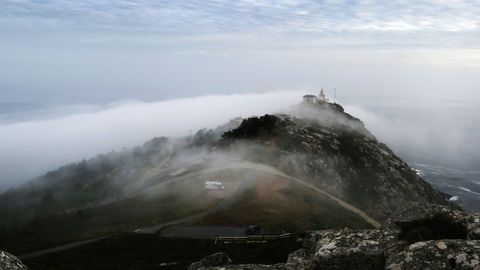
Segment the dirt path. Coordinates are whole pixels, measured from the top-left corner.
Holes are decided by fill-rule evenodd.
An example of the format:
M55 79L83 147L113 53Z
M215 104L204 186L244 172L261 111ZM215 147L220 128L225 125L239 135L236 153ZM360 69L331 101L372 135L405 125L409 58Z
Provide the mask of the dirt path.
M87 244L103 239L107 238L108 237L104 237L100 238L97 238L88 240L80 241L50 248L38 251L28 253L17 256L21 259L27 259L37 257L46 254L60 251L69 249Z
M372 218L362 210L329 193L318 187L312 184L300 179L290 176L275 168L264 164L244 161L242 162L236 162L228 164L224 166L213 168L207 169L197 172L187 174L180 177L171 179L160 184L161 185L177 180L180 178L187 178L192 177L199 174L209 172L214 172L222 170L231 169L244 169L255 170L283 177L296 182L309 188L314 190L319 193L329 198L340 205L342 207L358 215L368 223L372 225L373 227L378 228L381 226L381 223Z
M233 193L231 197L223 201L214 207L206 211L198 213L193 215L168 222L163 223L152 226L140 228L133 231L136 233L143 233L152 234L161 229L168 226L176 225L195 221L215 212L227 209L230 206L238 200L243 192L251 186L252 181L248 180L244 180L239 186L235 192ZM105 239L110 236L106 236L104 237L80 241L67 244L46 249L38 251L28 253L17 256L21 259L27 259L37 257L46 254L66 250L76 247L95 242L99 240ZM192 177L196 175L204 172L203 170L199 172L193 173L180 177L174 178L160 184L164 184L181 179Z
M200 174L208 172L212 172L229 169L245 169L254 170L279 176L288 179L312 189L336 202L342 207L356 214L377 229L382 225L377 221L369 216L362 210L352 205L314 185L297 178L288 175L273 167L259 163L247 162L235 162L222 167L212 168L179 176L155 185L156 187L161 186L174 181L193 177ZM210 214L226 209L239 199L244 190L246 190L253 182L245 180L241 184L230 198L220 203L212 209L179 219L164 223L142 228L135 230L136 233L153 233L167 226L191 222L202 218ZM43 250L20 255L19 258L26 259L40 256L49 253L66 250L72 248L91 243L108 237L107 235L106 237L76 242Z
M260 163L246 162L239 162L233 163L225 167L216 169L220 170L222 169L231 168L250 169L264 172L283 177L289 179L312 189L326 196L337 203L344 208L358 215L368 223L372 225L373 227L378 228L382 225L379 222L372 218L362 210L350 204L335 196L312 184L306 182L302 180L288 175L273 167L265 165Z

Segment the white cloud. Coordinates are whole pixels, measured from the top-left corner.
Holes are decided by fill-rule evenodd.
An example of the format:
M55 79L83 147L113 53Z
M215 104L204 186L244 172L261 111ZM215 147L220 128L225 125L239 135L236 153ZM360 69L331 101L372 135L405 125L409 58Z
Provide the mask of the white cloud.
M305 16L309 14L309 12L305 10L298 10L296 14L300 16Z
M453 101L443 102L409 99L393 99L389 102L380 102L369 109L365 106L353 105L346 106L346 111L360 118L371 132L381 141L385 143L404 158L417 162L454 167L467 168L477 167L480 162L478 155L480 144L477 139L480 134L480 130L474 124L479 121L479 108L472 103L457 102Z
M210 96L154 102L150 103L138 102L130 102L108 106L103 110L87 113L76 114L52 119L5 124L0 125L0 183L0 187L33 177L67 163L76 161L114 150L120 150L124 147L131 147L136 146L153 137L160 136L183 136L202 128L214 128L237 116L247 117L251 115L261 115L281 110L301 101L301 92L281 91L257 94Z
M369 31L411 31L418 30L422 29L420 27L415 25L416 24L409 23L405 21L397 20L399 21L387 21L378 23L373 23L357 26L359 27L352 27L351 30L357 30L362 31L364 30Z
M131 1L121 0L97 1L76 1L54 0L45 2L29 1L10 1L5 2L0 13L0 18L12 20L13 25L18 18L31 19L34 28L37 24L51 24L57 27L61 25L78 28L139 29L171 33L191 33L191 30L209 33L244 32L264 30L272 28L280 28L288 32L296 32L289 26L292 20L302 20L305 29L311 29L317 31L362 31L366 29L372 31L415 31L419 30L438 31L478 31L478 15L480 11L480 3L473 1L447 1L431 0L419 2L394 0L390 1L298 1L288 0L280 1L244 0L235 2L215 0L198 2L193 1L171 2L160 2L148 0ZM325 22L322 27L319 21Z

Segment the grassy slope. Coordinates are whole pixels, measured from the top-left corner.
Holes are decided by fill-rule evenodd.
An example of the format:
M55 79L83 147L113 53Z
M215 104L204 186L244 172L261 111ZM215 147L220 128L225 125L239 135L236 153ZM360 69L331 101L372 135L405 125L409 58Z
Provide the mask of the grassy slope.
M324 196L308 188L279 177L264 176L258 180L256 185L245 192L240 200L230 207L228 210L213 214L208 216L196 223L203 225L242 225L257 224L274 231L302 232L309 229L338 228L348 227L355 228L370 228L370 225L358 216L346 210Z
M7 250L15 254L20 254L67 243L100 237L117 233L132 231L139 227L153 225L192 215L206 210L222 200L218 198L206 197L206 193L191 193L187 196L181 193L184 188L183 184L176 187L173 183L170 191L150 197L135 197L107 205L67 214L55 214L35 219L24 225L10 230L8 234L4 234L0 243L0 248Z

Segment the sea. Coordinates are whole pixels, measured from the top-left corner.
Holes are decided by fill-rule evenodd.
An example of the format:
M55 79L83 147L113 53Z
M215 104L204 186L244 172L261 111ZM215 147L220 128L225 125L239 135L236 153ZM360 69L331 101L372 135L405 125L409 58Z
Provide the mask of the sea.
M451 196L450 201L456 203L469 212L480 212L480 170L473 170L454 168L442 166L419 163L410 164L417 172L421 176L435 188Z

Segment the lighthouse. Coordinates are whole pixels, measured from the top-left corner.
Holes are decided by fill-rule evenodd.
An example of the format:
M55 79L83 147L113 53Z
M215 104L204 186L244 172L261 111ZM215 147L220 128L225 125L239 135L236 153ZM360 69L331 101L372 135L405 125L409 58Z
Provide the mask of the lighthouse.
M323 88L322 88L319 95L318 100L318 102L327 102L329 101L328 98L327 99L324 91Z
M327 98L324 90L323 87L322 87L320 92L318 96L313 95L309 94L303 96L303 99L304 103L317 104L321 104L330 102L329 101L329 99Z

